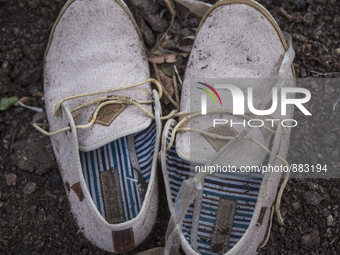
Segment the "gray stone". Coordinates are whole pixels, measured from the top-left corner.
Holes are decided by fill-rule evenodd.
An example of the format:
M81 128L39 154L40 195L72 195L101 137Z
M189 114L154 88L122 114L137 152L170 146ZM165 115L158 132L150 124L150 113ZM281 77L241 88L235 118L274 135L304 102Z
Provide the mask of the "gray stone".
M335 49L336 56L337 54L339 57L340 53L340 48L339 48Z
M179 23L175 21L175 22L172 23L174 24L170 27L175 30L180 30L181 28L181 27Z
M189 36L190 34L190 30L187 28L185 28L181 30L180 33L183 37Z
M37 186L37 184L33 182L28 182L30 183L27 183L23 191L26 195L28 195L35 191L35 190Z
M196 17L197 18L190 18L188 21L189 26L192 27L198 27L199 23L200 23L201 19Z
M327 218L326 223L327 221L327 226L329 226L329 227L333 225L333 223L334 219L332 215L330 214Z
M31 172L35 172L39 174L47 173L52 166L54 162L54 157L50 140L47 136L37 133L33 133L25 140L19 141L13 144L13 148L16 152L12 155L12 159L18 168Z
M301 240L301 244L305 246L312 246L316 245L320 243L320 239L319 232L320 231L314 230L312 232L306 235L302 236Z
M292 205L293 209L296 211L300 209L301 207L300 203L298 202L293 202Z
M18 36L20 34L20 30L17 28L15 28L13 29L14 35Z
M307 203L312 205L316 205L320 203L323 198L322 197L318 192L314 191L308 191L304 193L304 197Z
M301 42L306 42L307 40L307 38L300 34L295 34L294 32L292 35L293 39L294 39Z
M12 184L13 186L16 185L17 175L13 173L10 173L6 175L6 181L7 185L11 186Z
M318 190L319 189L319 185L316 183L312 182L308 182L307 184L309 189L312 190Z

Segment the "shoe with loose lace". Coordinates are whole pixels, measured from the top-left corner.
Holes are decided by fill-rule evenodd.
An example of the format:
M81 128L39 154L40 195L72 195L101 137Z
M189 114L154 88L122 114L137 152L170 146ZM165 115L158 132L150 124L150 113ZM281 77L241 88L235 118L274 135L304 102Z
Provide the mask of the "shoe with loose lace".
M46 108L49 125L49 130L42 125L34 124L38 130L51 137L54 152L67 193L72 212L81 232L93 244L104 250L117 253L123 253L135 248L146 238L153 228L157 214L158 204L158 191L156 163L161 131L159 98L162 92L150 89L152 82L159 87L158 82L150 78L149 67L145 52L145 48L136 24L130 12L123 1L103 0L70 0L64 6L52 30L46 53L44 67L44 84Z
M254 104L264 110L272 100L271 88L294 87L294 71L292 65L294 53L290 36L282 32L273 18L266 9L256 2L249 0L222 0L211 7L200 24L189 59L183 83L180 108L180 112L190 112L189 117L180 117L178 122L172 119L166 122L162 136L161 161L169 207L172 214L167 231L165 254L174 254L181 245L186 255L203 254L222 254L233 255L256 254L268 241L274 211L276 211L279 224L283 223L279 208L281 196L288 177L287 173L278 193L282 172L245 174L241 172L217 174L196 170L195 166L202 168L226 162L238 169L244 166L288 166L286 159L289 145L290 129L277 123L256 128L239 125L230 126L230 121L241 123L245 120L263 118L250 114L247 105L245 115L231 115L234 103L229 90L218 90L222 106L218 112L213 100L207 100L208 115L201 115L201 107L202 89L208 89L210 78L233 78L237 87L242 90L246 98L249 84L253 87L253 95ZM280 108L265 119L292 119L294 109L288 105L286 116L281 115ZM213 119L228 119L229 123L213 127ZM247 83L240 78L253 79ZM267 82L263 78L270 78ZM273 204L277 196L276 205Z

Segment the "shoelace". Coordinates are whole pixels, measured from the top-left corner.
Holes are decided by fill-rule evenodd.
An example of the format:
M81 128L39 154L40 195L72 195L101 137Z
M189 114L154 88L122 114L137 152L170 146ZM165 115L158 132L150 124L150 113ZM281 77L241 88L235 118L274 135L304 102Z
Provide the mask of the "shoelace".
M179 107L178 90L175 76L174 83L176 101L174 101L166 91L161 83L154 79L148 79L142 82L131 85L118 88L90 93L86 93L74 96L67 97L61 100L56 104L55 111L55 116L62 116L60 109L62 104L66 101L78 98L113 92L136 87L144 84L150 82L157 86L160 99L164 91L165 96L175 105L176 109L171 111L169 115L159 118L162 120L188 115L179 122L175 127L172 134L171 140L166 149L167 151L172 145L177 132L191 131L200 133L213 138L230 140L216 155L206 166L216 163L222 158L242 144L246 140L250 140L256 144L270 155L270 162L276 159L281 160L285 166L289 167L288 162L277 154L282 136L290 133L290 127L283 132L280 125L274 130L266 126L262 126L265 130L275 135L273 148L270 150L264 145L255 139L249 138L245 138L250 132L249 128L234 137L226 136L222 136L204 131L190 128L180 128L183 124L191 118L196 117L201 115L200 111L192 112L188 111L182 112L178 112ZM198 173L194 178L184 181L179 191L169 223L166 236L166 241L165 254L177 253L180 243L179 234L182 228L183 220L186 212L189 206L197 196L198 194L202 194L204 180L208 173ZM110 104L133 104L142 111L149 117L155 119L155 115L147 110L142 104L152 104L154 100L137 101L129 97L112 95L107 95L87 102L71 110L71 113L81 109L95 104L99 104L92 117L91 121L85 125L77 125L76 129L84 129L88 128L94 124L99 111L103 107ZM273 86L280 88L284 85L284 79L287 75L295 55L292 45L292 37L287 33L283 33L288 45L288 49L285 53L280 67L278 71L277 81ZM280 204L282 195L289 178L289 172L287 172L278 193L275 208L279 224L283 226L283 220L280 211ZM53 132L46 131L41 127L48 127L48 124L36 123L32 126L42 133L48 136L53 136L71 129L66 127ZM260 103L260 109L264 109L271 98L271 94L270 91ZM207 113L232 113L232 110L208 110ZM249 120L250 111L245 114L239 116ZM264 247L269 238L268 234L260 248ZM268 117L277 119L276 117L269 115Z

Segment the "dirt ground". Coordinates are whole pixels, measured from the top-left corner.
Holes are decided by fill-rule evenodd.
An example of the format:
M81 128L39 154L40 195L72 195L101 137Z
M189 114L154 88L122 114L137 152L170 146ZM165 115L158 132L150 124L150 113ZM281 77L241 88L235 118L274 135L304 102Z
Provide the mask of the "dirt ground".
M0 113L0 254L103 254L107 253L88 243L76 225L69 207L65 191L51 147L50 140L39 133L30 125L34 112L21 107L12 107ZM19 97L30 96L29 105L43 107L44 102L39 91L43 92L43 57L50 30L65 0L32 0L28 1L8 0L0 0L0 97L15 96ZM340 187L338 179L290 179L283 196L281 208L285 223L282 227L278 226L275 215L271 235L267 245L260 253L265 254L340 254L340 219L339 215ZM261 0L260 2L269 10L283 30L293 34L296 57L294 64L297 77L339 78L340 66L340 0L285 0L281 1ZM326 164L330 169L340 169L340 145L339 106L333 111L333 105L340 96L340 86L327 85L319 86L311 84L308 88L312 94L312 99L306 106L312 113L312 117L306 118L297 112L294 118L299 122L299 126L293 130L288 161L292 163ZM169 12L165 12L161 19L159 15L165 7L160 5L157 1L146 0L142 1L130 0L129 4L142 30L145 42L150 47L154 46L158 35L166 30L171 18ZM178 15L169 33L171 37L166 47L178 51L189 51L192 40L180 38L194 35L200 19L189 13L186 8L176 5ZM128 254L133 254L153 247L164 246L164 237L169 216L164 194L161 189L159 215L154 230L142 245ZM182 78L185 70L186 58L178 55L176 63ZM155 2L148 8L138 2ZM168 107L163 103L164 111L169 111Z

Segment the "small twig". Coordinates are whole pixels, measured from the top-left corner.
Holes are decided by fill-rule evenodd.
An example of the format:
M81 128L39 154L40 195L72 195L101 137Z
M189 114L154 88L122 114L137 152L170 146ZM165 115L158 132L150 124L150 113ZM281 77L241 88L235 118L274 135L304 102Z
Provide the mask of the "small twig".
M78 235L84 228L85 227L81 227L77 232L76 235Z
M291 20L294 18L289 14L281 7L280 6L279 12L285 17L290 20Z
M319 27L314 30L314 34L315 33L322 28L323 25L324 27L325 23L323 23L323 24L319 26Z
M177 80L175 72L172 72L173 76L172 74L173 78L173 84L175 92L175 100L177 104L176 110L180 111L179 110L180 105L179 96L178 87Z
M176 74L179 82L178 86L179 84L179 89L183 89L182 88L183 83L178 71L177 67L174 63L174 71Z
M327 51L325 52L328 52L328 49L323 45L322 44L323 48Z

